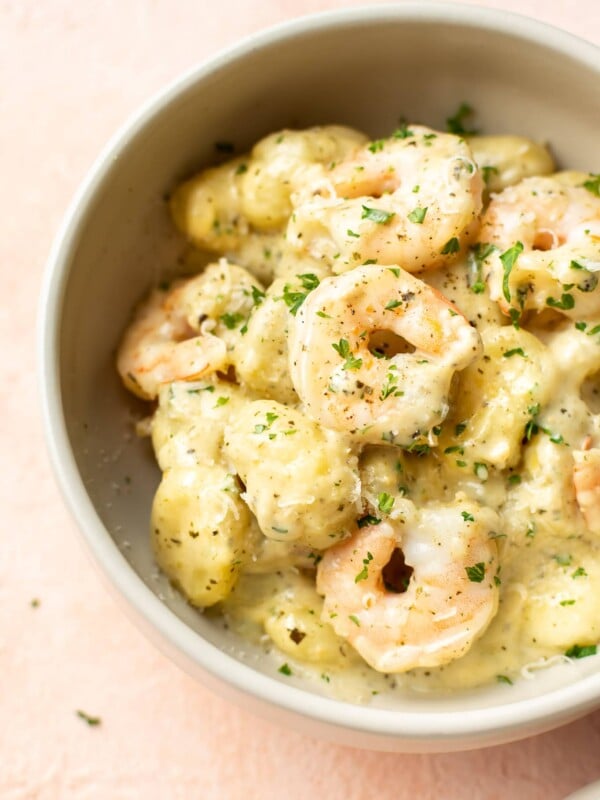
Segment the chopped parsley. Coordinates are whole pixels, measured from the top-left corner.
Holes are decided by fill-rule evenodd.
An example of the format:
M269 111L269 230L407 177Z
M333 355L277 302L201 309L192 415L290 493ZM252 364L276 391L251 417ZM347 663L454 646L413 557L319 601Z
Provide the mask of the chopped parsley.
M215 407L221 407L227 404L228 403L230 398L226 396L219 396L216 401Z
M385 309L386 310L392 310L402 305L402 301L398 300L391 300L386 304Z
M499 683L504 683L509 685L513 685L513 682L508 676L500 674L496 676L496 678Z
M245 320L244 314L237 313L225 313L219 317L220 319L226 327L227 329L232 330Z
M551 307L562 310L569 310L575 307L575 301L572 295L568 293L562 293L560 300L550 297L546 298L546 304Z
M428 207L417 207L407 215L408 219L412 222L416 224L422 224L424 220L427 213Z
M255 286L252 286L251 292L253 301L256 306L261 304L265 297L265 292L259 289Z
M460 105L455 114L446 119L447 132L458 135L472 135L478 132L474 129L469 129L465 128L465 121L473 115L473 109L468 103L464 102L460 104Z
M571 577L574 579L581 577L587 577L587 573L585 569L583 567L579 567L573 572Z
M235 175L239 175L243 174L247 172L248 168L247 164L243 163L239 164L235 171Z
M353 615L349 615L349 619L357 626L360 627L360 622L357 616Z
M292 670L288 664L284 663L278 670L279 673L285 675L285 676L289 676L293 675Z
M453 237L447 241L440 252L445 255L448 254L452 254L456 253L460 251L460 245L459 241L457 237Z
M591 173L589 179L583 183L583 187L596 196L600 197L600 174L595 174Z
M485 574L485 566L484 562L479 562L474 565L466 568L465 569L470 582L480 583L484 580Z
M522 243L518 241L510 248L500 255L500 259L503 265L503 294L507 302L511 303L511 296L509 282L510 275L515 263L522 252L524 248Z
M378 224L386 224L395 216L395 212L390 212L380 209L373 208L363 205L362 210L361 219L367 219Z
M483 177L484 182L486 185L490 182L492 175L499 174L499 170L495 167L490 165L481 166L481 170Z
M382 151L386 142L386 139L379 139L377 140L373 140L368 146L368 150L372 153L374 153Z
M394 505L395 500L393 496L385 492L383 492L378 495L378 508L381 513L388 514L390 513Z
M374 516L375 515L367 514L357 520L357 525L359 529L369 526L376 525L381 523L381 519Z
M370 563L373 559L373 555L368 551L366 558L362 560L363 566L362 570L355 576L355 583L358 583L368 578L368 567Z
M396 139L404 139L415 136L414 135L413 131L408 128L404 121L399 128L393 132L392 137Z
M475 462L474 467L474 473L479 480L486 481L489 475L489 471L487 465L483 463Z
M474 522L475 518L470 513L466 511L462 511L461 514L462 518L466 521L470 522Z
M524 358L527 358L527 356L521 347L517 347L519 348L514 348L503 353L503 357L508 358L518 355Z
M347 229L347 234L349 237L358 238L360 237L360 235L354 231L350 229Z
M574 658L578 659L590 656L596 655L597 651L597 645L582 645L575 644L566 651L565 650L565 655L570 658Z
M333 348L345 361L342 368L345 370L358 370L362 365L362 358L356 358L351 352L349 343L347 339L340 339L339 343L332 343Z
M466 430L467 424L466 422L461 422L463 423L458 423L455 427L455 436L459 436Z
M380 400L384 400L391 395L395 397L400 397L404 395L403 391L398 389L398 376L397 372L390 368L387 374L386 379L382 386L380 394Z
M100 717L96 716L92 716L81 710L77 710L76 713L79 718L86 722L89 727L95 727L100 725L102 721Z

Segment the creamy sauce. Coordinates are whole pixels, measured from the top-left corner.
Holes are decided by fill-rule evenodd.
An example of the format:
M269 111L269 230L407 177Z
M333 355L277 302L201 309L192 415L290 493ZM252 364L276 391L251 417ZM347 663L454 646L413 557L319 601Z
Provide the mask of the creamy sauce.
M511 682L532 665L536 668L600 641L600 537L589 528L578 504L573 483L574 451L600 447L600 333L594 332L598 319L570 319L551 311L527 315L515 326L490 297L477 257L465 251L453 263L417 275L452 301L482 336L482 354L453 380L447 417L417 454L389 444L365 445L346 433L326 429L305 415L289 371L288 335L299 302L334 268L322 259L292 249L285 238L284 224L292 211L293 191L301 192L302 174L318 184L325 162L339 158L365 139L344 129L324 129L324 134L294 135L285 149L286 133L266 138L254 153L188 181L172 200L175 221L197 245L218 252L250 273L243 313L227 316L227 295L214 297L216 326L223 320L230 369L195 381L176 381L162 388L151 427L155 452L164 477L153 508L153 544L159 564L192 603L222 617L240 636L278 655L282 675L296 674L313 679L337 696L360 703L400 686L421 692L464 689L497 680ZM497 514L493 532L500 566L495 579L499 607L490 625L463 656L446 664L386 676L370 668L322 615L323 601L315 587L316 570L325 550L354 531L355 522L386 496L399 520L403 508L456 504L460 496ZM492 171L496 191L524 177L552 171L547 150L524 140L493 136L473 143L478 161ZM255 209L252 202L263 180L271 187L272 209L264 197ZM386 358L398 344L384 336L376 344Z

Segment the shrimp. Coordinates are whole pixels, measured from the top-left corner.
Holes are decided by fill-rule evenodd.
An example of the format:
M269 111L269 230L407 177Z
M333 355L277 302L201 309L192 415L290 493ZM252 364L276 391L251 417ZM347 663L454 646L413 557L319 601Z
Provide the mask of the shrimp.
M589 530L594 533L600 533L600 449L595 448L584 450L573 450L574 465L573 472L573 480L577 502Z
M309 294L299 310L289 336L290 370L293 383L308 415L326 427L347 432L362 443L386 443L412 447L434 426L440 423L448 412L448 395L453 374L469 365L480 352L480 336L458 310L433 288L399 268L367 266L341 275L326 278ZM370 349L372 335L386 330L404 339L407 345L389 359Z
M287 229L288 239L300 249L306 249L313 257L332 261L335 273L347 271L367 261L376 261L380 264L401 264L409 273L439 266L452 259L473 235L482 206L483 182L466 141L453 135L435 132L422 126L402 129L395 137L375 141L362 147L329 171L312 196L297 191L292 197L295 208Z
M262 296L262 288L247 271L222 259L217 263L209 265L203 273L190 279L179 280L168 291L154 290L139 308L120 345L117 357L117 369L126 387L143 399L153 399L158 395L161 385L178 380L192 381L202 378L228 366L232 361L232 354L240 335L239 329L247 319L255 302L256 290Z
M357 530L351 538L327 550L317 569L317 591L324 596L322 619L331 624L337 634L346 639L373 668L382 672L402 672L419 667L440 666L464 655L489 624L498 608L498 559L495 541L489 534L498 528L498 516L491 510L469 501L458 494L453 505L434 504L394 521L384 520Z
M485 252L484 271L492 299L497 300L503 313L518 316L522 311L552 309L574 318L594 316L600 313L600 291L597 274L600 269L600 198L595 181L584 173L564 172L548 177L528 178L492 197L491 202L483 218L480 233L480 252Z

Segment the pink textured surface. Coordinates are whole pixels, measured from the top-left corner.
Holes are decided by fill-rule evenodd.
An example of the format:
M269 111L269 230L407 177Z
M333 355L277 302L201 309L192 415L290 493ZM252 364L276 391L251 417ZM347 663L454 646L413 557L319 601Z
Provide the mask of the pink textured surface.
M79 546L78 535L56 489L44 451L36 390L34 342L38 288L48 248L70 197L104 141L140 102L183 70L245 34L298 14L352 5L338 0L266 0L256 3L227 0L104 0L97 2L0 0L0 176L0 244L3 296L0 315L2 366L0 397L3 530L0 541L0 793L2 799L123 800L130 798L213 798L221 800L287 798L399 799L518 798L556 800L600 775L600 712L558 731L520 743L479 752L433 756L398 756L356 751L318 742L252 717L211 694L172 665L140 635L106 593ZM494 5L535 16L600 43L600 17L597 0L499 0ZM75 716L76 708L102 716L102 725L92 729Z

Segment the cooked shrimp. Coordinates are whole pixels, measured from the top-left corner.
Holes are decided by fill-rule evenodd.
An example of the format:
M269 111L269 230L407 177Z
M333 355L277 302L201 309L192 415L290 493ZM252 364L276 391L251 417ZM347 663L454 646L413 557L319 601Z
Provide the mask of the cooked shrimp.
M514 314L529 309L540 310L552 308L570 317L592 316L600 313L600 291L597 274L600 269L600 199L589 176L583 173L566 172L547 177L528 178L494 196L483 218L479 239L488 252L484 267L491 297L497 301L505 314Z
M410 273L438 266L452 259L472 234L482 205L482 179L466 141L453 135L435 132L422 126L414 126L389 139L375 141L360 148L325 175L312 197L301 191L291 197L295 208L288 227L288 239L300 249L307 249L312 256L333 262L334 272L344 272L372 259L381 264L400 264Z
M326 278L307 297L296 317L289 339L291 376L295 388L309 415L326 427L348 432L362 443L387 443L410 447L444 419L448 410L448 394L453 373L465 368L480 352L480 336L456 308L434 289L403 270L393 267L361 267L342 275ZM370 336L385 330L407 341L408 347L387 360L370 350Z
M596 448L585 450L573 450L573 457L574 461L573 478L577 502L589 529L594 533L600 533L600 449Z
M494 512L471 502L459 494L452 506L434 505L411 514L401 521L383 521L358 530L350 539L327 550L317 570L317 591L324 596L322 619L330 623L337 634L347 639L366 661L375 669L382 672L402 672L418 667L438 666L462 656L483 632L497 611L498 601L498 565L495 541L489 535L498 526L498 517Z
M222 259L219 263L209 265L203 273L190 279L178 281L167 291L155 290L139 308L120 345L117 357L117 368L126 387L143 399L156 398L162 384L178 380L197 380L227 366L231 361L231 354L240 335L240 328L246 320L254 303L253 287L262 295L262 290L253 277L243 269Z

